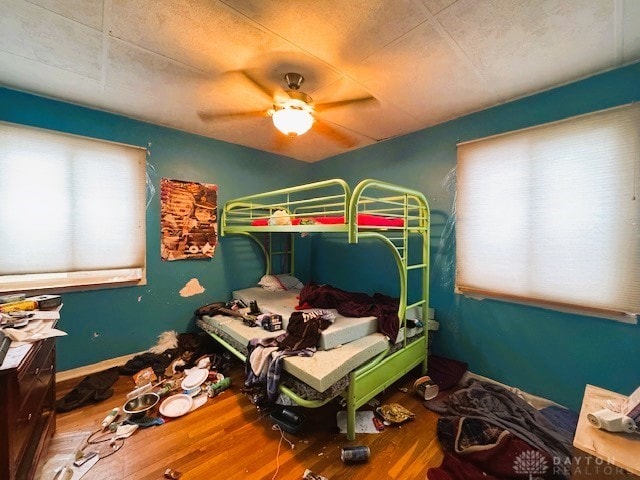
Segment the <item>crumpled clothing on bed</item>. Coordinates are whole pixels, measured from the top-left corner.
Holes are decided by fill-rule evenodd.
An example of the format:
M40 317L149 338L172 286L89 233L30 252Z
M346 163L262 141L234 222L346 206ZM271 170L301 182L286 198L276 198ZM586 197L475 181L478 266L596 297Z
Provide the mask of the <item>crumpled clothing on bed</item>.
M291 314L286 332L274 338L268 338L262 339L256 338L249 340L245 369L246 376L245 387L249 388L263 386L266 390L266 398L271 402L275 402L279 395L278 387L282 370L282 361L288 356L311 356L315 353L322 329L326 329L335 319L334 313L326 310L314 310L309 312L296 311ZM254 397L258 400L262 397L257 393Z
M287 333L278 337L278 347L283 350L299 350L307 348L316 348L320 339L321 331L324 330L334 322L335 318L334 314L327 310L315 310L307 312L294 311L290 316L286 332Z
M400 324L398 316L399 300L383 294L375 293L372 297L364 293L348 292L328 284L322 285L306 284L301 291L299 298L299 304L295 309L322 308L334 308L342 315L349 317L375 316L378 320L378 331L386 336L393 342L397 339Z
M278 387L282 370L282 361L288 356L304 356L311 357L315 352L315 348L310 347L299 350L282 350L278 349L278 338L254 339L250 340L248 346L248 353L245 365L245 387L249 388L254 387L260 387L265 389L265 396L268 401L274 403L277 399L279 395L279 391ZM259 364L261 368L260 372L255 372L252 367L252 358L254 364ZM261 399L261 395L256 395L256 399ZM258 361L255 357L260 357Z

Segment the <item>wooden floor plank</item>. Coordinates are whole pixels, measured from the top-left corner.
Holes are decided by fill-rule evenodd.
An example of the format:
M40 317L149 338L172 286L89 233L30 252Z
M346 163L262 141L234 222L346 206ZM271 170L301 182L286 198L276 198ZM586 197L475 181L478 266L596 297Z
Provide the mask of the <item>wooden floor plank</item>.
M300 479L307 468L332 480L345 479L409 480L426 478L426 470L441 463L443 454L436 436L437 415L425 408L418 396L411 391L411 386L420 373L416 369L377 397L381 403L399 403L415 413L416 418L399 427L387 427L381 434L357 434L355 441L349 442L344 434L339 433L336 423L336 413L341 409L336 401L317 409L296 409L308 418L298 434L284 434L294 447L284 440L266 415L250 403L248 398L239 391L243 380L243 367L238 360L231 372L232 386L197 410L161 425L139 430L125 442L121 450L99 461L83 478L87 480L162 480L165 469L170 468L182 472L181 480L202 480L269 479L286 480ZM58 415L55 439L76 432L96 430L110 409L125 404L126 396L135 386L131 377L121 376L114 386L114 395L105 401ZM340 460L341 447L367 444L372 452L368 463L356 465L346 465ZM79 378L58 384L58 399L63 396L79 382Z

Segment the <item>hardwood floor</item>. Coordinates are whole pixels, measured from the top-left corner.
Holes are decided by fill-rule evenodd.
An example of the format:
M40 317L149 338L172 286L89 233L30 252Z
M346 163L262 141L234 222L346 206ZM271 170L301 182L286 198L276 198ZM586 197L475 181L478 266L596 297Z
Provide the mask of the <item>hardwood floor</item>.
M336 413L340 408L336 401L317 409L293 409L304 414L307 419L303 428L295 435L284 433L293 444L293 449L272 426L272 421L249 402L248 398L239 391L243 380L242 365L238 360L231 373L232 387L183 417L169 420L165 424L137 430L116 453L101 459L82 479L104 480L162 479L166 469L171 468L182 473L181 480L240 479L301 479L306 468L331 480L346 479L425 479L427 468L440 465L443 453L436 437L437 415L426 409L411 387L419 372L413 371L376 398L383 403L397 402L417 414L414 419L398 427L388 427L379 434L358 434L352 443L336 428ZM94 431L110 410L125 403L127 394L135 387L131 377L121 376L115 385L115 394L105 401L58 415L55 440L62 441L78 433ZM368 445L372 455L366 464L347 465L340 460L341 447L352 445ZM58 385L58 399L69 391L82 379L75 379ZM401 386L407 388L407 392L400 391Z

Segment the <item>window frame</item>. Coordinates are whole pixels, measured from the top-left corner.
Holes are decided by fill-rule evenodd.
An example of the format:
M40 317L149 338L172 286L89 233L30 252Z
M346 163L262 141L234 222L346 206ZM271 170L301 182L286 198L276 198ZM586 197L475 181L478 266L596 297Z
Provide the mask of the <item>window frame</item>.
M495 291L488 288L479 288L468 285L461 285L459 274L460 263L459 246L458 240L460 207L458 203L458 193L461 183L457 182L454 212L456 219L456 244L454 290L455 293L479 300L488 299L530 306L550 309L562 312L610 319L626 323L637 324L640 311L625 311L615 308L601 308L594 306L588 306L554 300L547 300L537 297L531 297ZM458 143L456 168L459 172L461 155L460 146L497 139L510 135L524 133L528 131L558 125L591 116L625 109L636 110L636 116L640 111L640 106L636 102L563 119L473 140ZM634 185L634 195L632 200L637 201L637 178L640 167L640 137L635 142L636 161L633 165Z
M141 231L137 232L141 258L141 263L127 268L115 268L93 269L65 272L45 272L18 274L0 274L0 294L24 293L29 296L50 293L57 293L94 290L147 285L147 214L146 210L147 204L146 198L149 179L146 172L149 151L147 147L122 143L108 140L22 124L0 121L0 127L6 127L41 133L52 136L85 142L118 147L140 151L141 158L133 159L131 165L133 170L138 169L139 188L133 193L133 197L138 198L131 205L138 210L136 217L139 221ZM133 162L140 163L135 166ZM65 144L61 139L60 144Z

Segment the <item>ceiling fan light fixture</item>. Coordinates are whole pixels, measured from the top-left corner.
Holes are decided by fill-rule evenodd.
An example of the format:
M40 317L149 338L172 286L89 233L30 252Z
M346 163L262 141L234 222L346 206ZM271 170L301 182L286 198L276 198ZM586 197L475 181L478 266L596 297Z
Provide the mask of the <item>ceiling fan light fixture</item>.
M275 127L284 134L290 136L297 136L305 134L312 126L314 119L310 112L305 109L298 108L290 106L286 106L273 112L272 119Z

